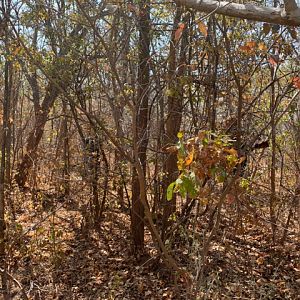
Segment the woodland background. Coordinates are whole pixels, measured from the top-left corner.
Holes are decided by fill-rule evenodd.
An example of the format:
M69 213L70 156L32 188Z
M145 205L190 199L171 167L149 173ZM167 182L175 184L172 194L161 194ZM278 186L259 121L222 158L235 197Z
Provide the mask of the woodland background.
M211 13L202 13L189 6L193 1L150 1L42 0L34 1L2 0L1 5L0 32L1 99L0 246L1 293L7 299L298 299L300 284L299 244L300 232L300 77L299 34L297 18L289 19L289 10L299 12L292 1L254 1L249 8L259 11L257 7L286 8L288 17L279 14L273 25L258 17L252 19L260 22Z

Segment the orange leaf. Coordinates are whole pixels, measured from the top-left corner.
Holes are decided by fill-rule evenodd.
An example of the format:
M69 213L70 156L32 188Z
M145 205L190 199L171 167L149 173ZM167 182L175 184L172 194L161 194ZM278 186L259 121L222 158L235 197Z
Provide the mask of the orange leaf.
M256 47L256 42L254 41L249 41L246 43L246 47L247 46L252 50L254 50L252 49Z
M199 20L198 23L197 21L199 31L206 37L208 35L208 31L206 26L203 22Z
M243 52L247 53L251 52L251 48L249 46L245 45L244 46L240 46L239 49L242 53Z
M194 154L194 146L191 151L188 155L188 156L185 160L185 165L188 166L193 162Z
M298 89L300 89L300 77L295 77L292 79L293 85L294 87Z
M232 148L228 149L225 149L226 152L233 156L237 156L238 154L236 149Z
M259 50L264 51L268 50L267 49L267 45L266 47L265 43L262 42L258 44L258 46Z
M175 41L178 41L180 38L182 34L184 27L185 29L185 24L181 23L178 25L178 28L175 33Z

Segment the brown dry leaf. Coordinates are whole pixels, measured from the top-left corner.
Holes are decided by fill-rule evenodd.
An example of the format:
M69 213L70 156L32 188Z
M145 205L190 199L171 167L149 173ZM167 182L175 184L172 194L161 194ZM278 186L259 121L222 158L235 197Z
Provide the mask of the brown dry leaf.
M226 152L233 156L237 156L238 154L236 149L232 148L228 149L225 149L225 153Z
M208 204L209 201L208 198L201 198L199 201L202 206L203 204L203 206Z
M138 291L141 293L142 293L144 289L144 285L143 282L140 282L137 286Z
M206 176L205 170L202 168L197 168L196 173L197 176L200 180L205 178Z
M259 256L261 257L257 258L256 262L259 266L260 265L264 264L265 259L263 258L265 257Z
M263 32L266 36L270 31L271 29L271 25L268 23L264 23L263 26Z
M235 196L232 194L227 194L226 196L226 200L228 204L232 204L235 200Z
M198 136L199 140L202 141L206 136L206 132L204 131L199 131Z
M238 162L240 163L240 164L246 160L246 158L247 157L244 156L240 157Z

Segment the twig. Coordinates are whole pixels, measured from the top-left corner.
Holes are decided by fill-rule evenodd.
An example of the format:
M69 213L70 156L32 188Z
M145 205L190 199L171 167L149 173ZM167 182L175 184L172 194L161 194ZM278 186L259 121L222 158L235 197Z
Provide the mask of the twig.
M22 285L15 277L6 271L4 269L0 268L0 273L5 274L7 276L20 288L22 296L23 296L23 299L28 300L29 300L29 298L26 293L23 286Z

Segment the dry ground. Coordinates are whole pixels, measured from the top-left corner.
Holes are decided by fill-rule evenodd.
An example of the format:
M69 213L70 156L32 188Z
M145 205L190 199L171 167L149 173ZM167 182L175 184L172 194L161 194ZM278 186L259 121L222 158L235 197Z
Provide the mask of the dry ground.
M31 192L14 194L15 202L20 204L16 209L16 222L9 224L9 252L7 261L10 273L16 282L9 281L13 299L21 299L21 288L25 291L30 299L118 299L122 300L147 299L299 299L300 283L300 263L299 259L300 247L296 240L295 232L291 231L284 246L272 246L269 231L259 222L246 223L243 232L232 232L230 214L223 221L220 233L212 245L209 257L205 285L196 291L196 284L189 286L181 282L175 282L174 277L157 257L155 248L151 241L151 237L147 233L146 240L148 256L138 264L130 253L130 222L129 215L113 207L98 227L92 227L84 216L87 210L84 203L88 196L83 193L79 199L59 199L54 195L50 196L39 192L33 200ZM184 231L172 253L179 263L194 275L197 270L197 262L199 258L200 239L191 240ZM199 224L199 232L204 224Z

